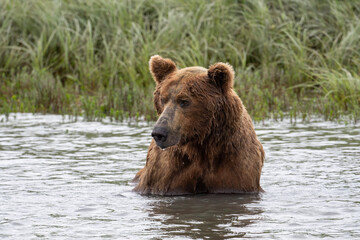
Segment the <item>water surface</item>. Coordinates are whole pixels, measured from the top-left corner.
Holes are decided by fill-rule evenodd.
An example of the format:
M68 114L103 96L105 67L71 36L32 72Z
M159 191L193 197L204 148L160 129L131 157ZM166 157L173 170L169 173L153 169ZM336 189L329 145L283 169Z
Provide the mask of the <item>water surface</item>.
M144 164L152 125L144 122L137 123L85 122L81 120L75 121L55 115L12 114L8 122L0 122L0 239L239 239L243 238L266 239L360 239L360 125L343 125L330 122L316 122L292 125L289 121L257 123L256 131L267 153L261 183L266 192L260 195L214 195L206 194L193 196L161 197L141 196L131 191L134 186L131 181L135 174Z

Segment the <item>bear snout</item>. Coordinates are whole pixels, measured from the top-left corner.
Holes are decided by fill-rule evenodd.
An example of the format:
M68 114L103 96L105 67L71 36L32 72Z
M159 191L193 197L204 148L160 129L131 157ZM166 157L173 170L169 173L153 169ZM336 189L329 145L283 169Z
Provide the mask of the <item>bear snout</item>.
M152 132L152 134L151 134L154 139L159 147L164 148L165 146L164 142L165 143L166 142L168 135L168 130L166 128L162 127L155 127Z

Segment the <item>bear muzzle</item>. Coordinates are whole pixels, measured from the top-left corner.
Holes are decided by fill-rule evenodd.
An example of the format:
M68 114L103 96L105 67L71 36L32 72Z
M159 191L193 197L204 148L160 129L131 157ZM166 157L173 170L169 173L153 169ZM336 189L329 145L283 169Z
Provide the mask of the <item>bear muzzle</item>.
M171 131L169 131L169 128L165 127L159 127L155 126L151 134L155 141L157 145L158 146L162 149L166 149L168 147L178 144L180 140L180 137L176 134Z
M180 132L180 127L178 123L178 121L176 121L175 113L176 108L173 103L172 105L171 102L164 110L155 125L151 135L154 139L157 145L158 146L162 149L166 149L168 147L174 146L180 142L181 135Z
M160 127L155 127L152 132L151 136L153 137L159 147L164 148L159 145L164 145L164 144L166 141L168 136L168 132L166 128Z

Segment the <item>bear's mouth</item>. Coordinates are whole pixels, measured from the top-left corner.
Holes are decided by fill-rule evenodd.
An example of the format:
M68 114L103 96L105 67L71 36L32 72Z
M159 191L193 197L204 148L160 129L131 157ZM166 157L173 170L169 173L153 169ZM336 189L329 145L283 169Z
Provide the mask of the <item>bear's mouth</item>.
M167 148L177 145L180 141L180 137L177 137L173 136L173 137L169 135L166 139L162 138L159 139L159 138L154 137L154 139L156 143L157 146L164 150Z

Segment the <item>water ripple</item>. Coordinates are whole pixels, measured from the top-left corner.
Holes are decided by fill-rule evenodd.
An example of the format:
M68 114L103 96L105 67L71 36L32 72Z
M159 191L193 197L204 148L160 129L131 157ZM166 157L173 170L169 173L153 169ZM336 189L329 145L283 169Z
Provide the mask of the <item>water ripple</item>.
M245 238L266 239L320 238L353 239L360 238L360 131L360 125L344 125L327 122L316 122L294 125L288 122L266 122L256 126L256 131L264 146L266 153L266 159L262 177L262 185L266 192L258 196L250 195L203 195L180 197L157 197L141 196L131 191L134 186L131 180L139 169L144 165L148 146L151 139L150 133L152 124L142 123L82 122L55 115L16 114L10 117L10 121L0 123L0 239L27 239L38 238L61 239L71 238L82 239L96 238L123 239L230 239Z

